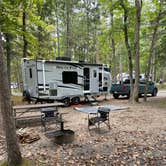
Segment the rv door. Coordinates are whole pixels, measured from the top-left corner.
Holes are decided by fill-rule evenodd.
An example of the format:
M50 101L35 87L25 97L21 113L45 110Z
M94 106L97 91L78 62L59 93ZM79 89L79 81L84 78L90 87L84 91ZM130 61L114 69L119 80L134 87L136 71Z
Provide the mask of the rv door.
M84 91L89 91L90 89L90 69L86 67L85 67L83 72L84 80Z
M90 80L91 78L90 89L91 93L98 93L99 91L99 77L98 68L94 67L92 68L91 69L91 75Z
M26 63L24 67L25 67L25 80L24 78L25 84L25 89L24 89L31 97L35 97L39 96L37 94L37 75L36 66L36 62L34 61L27 61L24 63Z

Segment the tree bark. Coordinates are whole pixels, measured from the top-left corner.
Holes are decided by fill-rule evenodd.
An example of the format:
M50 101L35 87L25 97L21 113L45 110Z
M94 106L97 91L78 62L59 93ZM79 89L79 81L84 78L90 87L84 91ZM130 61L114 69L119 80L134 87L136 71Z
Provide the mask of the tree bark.
M113 76L112 74L113 78L112 78L115 83L116 81L116 56L115 41L113 35L111 37L111 41L112 53L112 57L113 63L112 61L113 67L112 69L113 73L112 71ZM111 28L113 32L114 26L114 17L113 10L110 11L111 21ZM109 1L112 3L112 0Z
M142 0L135 0L136 14L135 30L135 38L134 47L135 63L135 77L134 92L134 97L132 98L132 102L135 103L135 102L139 102L139 83L140 67L140 60L139 55L140 45L139 41L140 43L140 26L141 16Z
M6 47L7 61L7 70L8 78L9 88L10 90L11 76L10 78L11 74L11 35L8 33L5 34L6 42Z
M4 58L5 60L2 44L2 37L0 32L0 83L1 81L0 86L0 107L2 115L3 121L3 126L5 133L6 141L7 145L7 149L8 165L11 166L15 166L21 163L22 161L21 153L19 149L19 146L17 140L16 131L14 123L14 120L12 112L11 97L9 88L8 84L7 73L7 69Z
M97 27L95 23L94 34L94 44L95 52L93 60L93 63L99 63L99 59L98 54L99 54L98 45L98 37L97 39L98 35L98 34L97 30L98 32Z
M124 25L123 30L125 39L125 43L128 55L128 57L129 63L128 61L129 69L130 85L130 102L132 101L133 97L134 84L133 83L133 69L132 58L132 54L131 49L128 38L128 12L127 8L126 8L123 0L121 0L121 5L124 11Z
M156 68L157 70L156 65L156 57L155 55L153 59L153 63L152 76L152 81L156 82L156 70L157 72Z
M23 23L22 27L23 35L23 58L26 58L27 56L27 47L28 43L26 37L26 12L24 7L22 15L22 23Z
M84 0L84 2L86 5L86 42L85 47L86 45L84 58L85 62L87 60L89 60L89 33L90 29L89 31L90 23L89 12L89 8L90 4L89 0Z
M67 57L71 57L71 52L70 39L71 41L70 37L71 33L70 28L70 9L71 7L70 0L67 0L66 3L66 55Z
M58 13L57 15L56 23L57 27L57 30L56 28L57 32L57 43L58 53L58 57L60 57L60 41L59 28L59 22Z

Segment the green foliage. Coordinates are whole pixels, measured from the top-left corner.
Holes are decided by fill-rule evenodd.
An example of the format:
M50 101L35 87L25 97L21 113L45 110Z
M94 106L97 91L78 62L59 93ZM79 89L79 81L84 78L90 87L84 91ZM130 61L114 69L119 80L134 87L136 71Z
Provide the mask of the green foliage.
M166 90L166 84L160 84L156 86L159 88L158 89L162 90Z
M48 59L56 58L58 55L58 46L60 49L60 56L66 56L67 44L67 36L69 40L70 53L73 60L84 60L95 63L98 57L99 63L116 64L117 71L119 71L119 56L122 55L122 60L123 72L128 71L127 51L125 46L123 30L123 10L120 4L123 1L128 14L128 20L127 25L129 38L129 42L133 55L134 45L135 9L133 1L125 0L85 0L81 1L73 0L65 1L67 0L44 0L46 1L38 0L22 0L24 1L16 0L15 1L9 0L4 0L0 2L0 30L3 34L7 33L11 35L12 57L12 69L19 65L15 62L22 57L23 47L23 34L27 41L27 53L29 58L41 58ZM140 61L141 68L141 72L145 72L147 66L149 50L151 42L155 19L158 13L161 8L160 1L154 0L143 1L143 5L141 18L140 47L141 57ZM166 58L165 52L166 44L165 46L166 40L165 34L166 20L164 16L161 21L155 48L156 60L155 66L159 72L165 64L162 60ZM22 13L25 8L26 10L26 31L23 33L22 20ZM111 43L112 38L115 42L115 50L117 62L113 62L113 51ZM67 6L68 4L69 24L69 31L67 34ZM110 14L113 13L114 21L112 26L111 21ZM163 14L166 13L166 8L162 6ZM6 44L4 39L4 41L4 47Z
M29 160L25 159L24 159L22 163L23 164L17 165L20 166L33 166L35 164L32 164L33 162ZM0 164L0 166L8 166L6 161L2 161Z
M6 32L15 33L18 31L19 31L20 27L18 23L18 19L17 19L19 12L18 3L11 3L10 1L6 0L5 1L1 1L0 4L0 23L1 21L0 30L1 32L5 32L6 34Z

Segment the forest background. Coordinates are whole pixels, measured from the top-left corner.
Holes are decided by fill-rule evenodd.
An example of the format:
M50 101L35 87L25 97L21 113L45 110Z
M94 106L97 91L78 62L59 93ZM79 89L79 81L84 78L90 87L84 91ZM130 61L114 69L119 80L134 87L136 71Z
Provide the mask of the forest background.
M6 138L8 159L7 160L9 166L20 164L22 161L21 153L18 146L14 123L12 116L12 112L11 95L9 86L11 81L16 83L20 88L22 83L21 70L21 58L46 59L55 59L61 57L67 57L73 60L90 62L91 63L107 63L111 68L113 81L116 81L116 75L120 72L127 72L130 74L131 88L130 94L134 94L133 99L138 102L139 76L140 73L146 73L146 83L150 76L153 81L166 80L166 72L165 68L166 64L166 0L88 0L4 0L0 0L0 89L0 103L4 129ZM136 79L133 92L132 77L132 73L135 69Z
M116 80L116 75L120 72L129 72L129 68L128 51L130 50L132 61L134 64L134 45L135 21L136 17L135 12L136 10L134 0L67 0L5 0L0 2L0 20L1 24L0 28L2 35L4 49L8 66L8 74L11 75L11 80L19 85L22 81L21 72L21 58L48 59L55 59L62 56L69 57L73 60L82 61L86 61L92 63L105 63L111 66L113 80ZM165 80L166 78L166 50L166 6L164 1L156 0L145 0L142 2L140 26L140 37L139 41L140 45L140 73L146 73L148 69L148 65L150 62L150 73L154 81ZM127 30L128 47L126 47L125 27Z

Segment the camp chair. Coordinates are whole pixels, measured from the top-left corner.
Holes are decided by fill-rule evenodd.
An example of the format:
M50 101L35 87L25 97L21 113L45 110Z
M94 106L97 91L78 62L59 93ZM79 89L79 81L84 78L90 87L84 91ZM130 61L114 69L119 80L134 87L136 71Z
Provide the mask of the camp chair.
M41 120L42 126L43 126L45 131L47 130L46 123L53 122L54 120L54 123L61 123L59 124L63 125L62 116L63 115L59 114L58 110L54 107L52 108L45 108L41 109L41 114L42 112L41 116Z
M110 109L108 108L103 107L99 107L97 113L93 114L95 113L91 114L88 114L88 129L90 129L90 126L94 126L100 130L100 124L105 123L103 124L107 124L105 125L110 129L109 115Z

